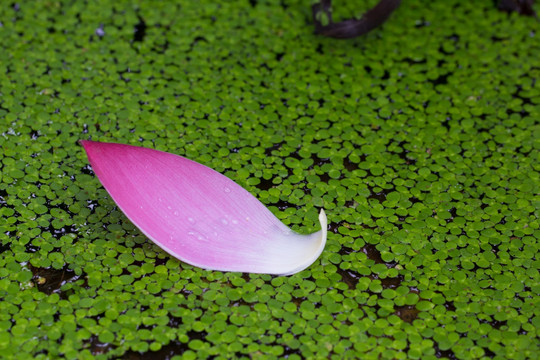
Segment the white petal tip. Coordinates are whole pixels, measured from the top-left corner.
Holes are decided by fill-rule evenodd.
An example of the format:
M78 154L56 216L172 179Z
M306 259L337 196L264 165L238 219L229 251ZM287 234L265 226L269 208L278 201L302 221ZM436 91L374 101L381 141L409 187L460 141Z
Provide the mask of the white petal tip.
M306 247L302 259L298 259L298 263L291 269L284 271L273 273L276 275L281 275L283 276L292 275L301 271L307 268L314 263L321 254L325 246L327 238L327 217L324 210L322 208L319 215L319 219L321 226L321 230L315 233L308 235L303 235L304 239L300 240L305 242L302 246Z

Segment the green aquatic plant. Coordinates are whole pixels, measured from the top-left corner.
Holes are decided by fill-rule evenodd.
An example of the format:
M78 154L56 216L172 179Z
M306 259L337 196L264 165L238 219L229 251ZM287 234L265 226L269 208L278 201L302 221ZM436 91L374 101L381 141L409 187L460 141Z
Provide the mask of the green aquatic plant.
M539 310L538 216L540 84L538 26L536 19L494 10L493 1L437 1L403 2L388 22L360 38L340 42L314 35L310 8L302 1L186 2L21 2L0 7L0 336L1 358L140 359L204 358L521 359L538 359ZM177 260L154 244L127 219L102 186L78 143L79 139L123 143L178 154L213 168L255 195L284 225L304 234L319 231L319 208L327 210L329 231L324 252L312 266L289 277L203 270Z

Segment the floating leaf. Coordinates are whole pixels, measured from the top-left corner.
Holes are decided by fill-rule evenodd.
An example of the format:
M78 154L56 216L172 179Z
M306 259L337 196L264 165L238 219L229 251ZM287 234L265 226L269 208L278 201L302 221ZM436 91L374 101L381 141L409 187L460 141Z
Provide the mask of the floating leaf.
M308 235L301 235L292 231L274 216L265 206L246 190L225 176L203 165L177 155L151 149L121 144L86 141L81 141L96 175L122 211L142 232L166 252L185 262L204 269L288 275L301 271L311 265L321 253L326 243L327 223L325 214L322 210L319 217L322 228L319 232Z

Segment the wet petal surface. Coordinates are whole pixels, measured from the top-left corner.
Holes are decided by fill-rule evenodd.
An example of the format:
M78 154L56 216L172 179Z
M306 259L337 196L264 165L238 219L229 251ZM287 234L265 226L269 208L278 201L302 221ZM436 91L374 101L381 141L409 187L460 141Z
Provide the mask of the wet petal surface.
M189 264L206 269L287 275L301 271L311 265L320 255L325 245L327 221L323 210L320 215L321 231L308 235L301 235L292 231L278 219L258 200L246 190L225 176L203 165L177 155L151 149L123 144L81 141L94 171L105 188L126 216L151 240L171 255Z

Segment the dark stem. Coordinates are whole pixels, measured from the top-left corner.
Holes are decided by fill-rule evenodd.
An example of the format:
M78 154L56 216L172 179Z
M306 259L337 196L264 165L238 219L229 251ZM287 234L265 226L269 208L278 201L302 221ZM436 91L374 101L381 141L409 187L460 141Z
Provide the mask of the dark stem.
M356 37L365 34L384 23L395 9L399 6L402 0L381 0L375 7L364 13L360 19L350 19L335 23L332 21L331 6L331 0L323 0L312 6L312 12L315 24L315 33L324 36L343 39ZM326 17L327 23L323 24L322 19Z
M517 12L522 15L525 15L537 17L534 8L533 9L534 0L499 0L497 5L499 10L510 12Z

